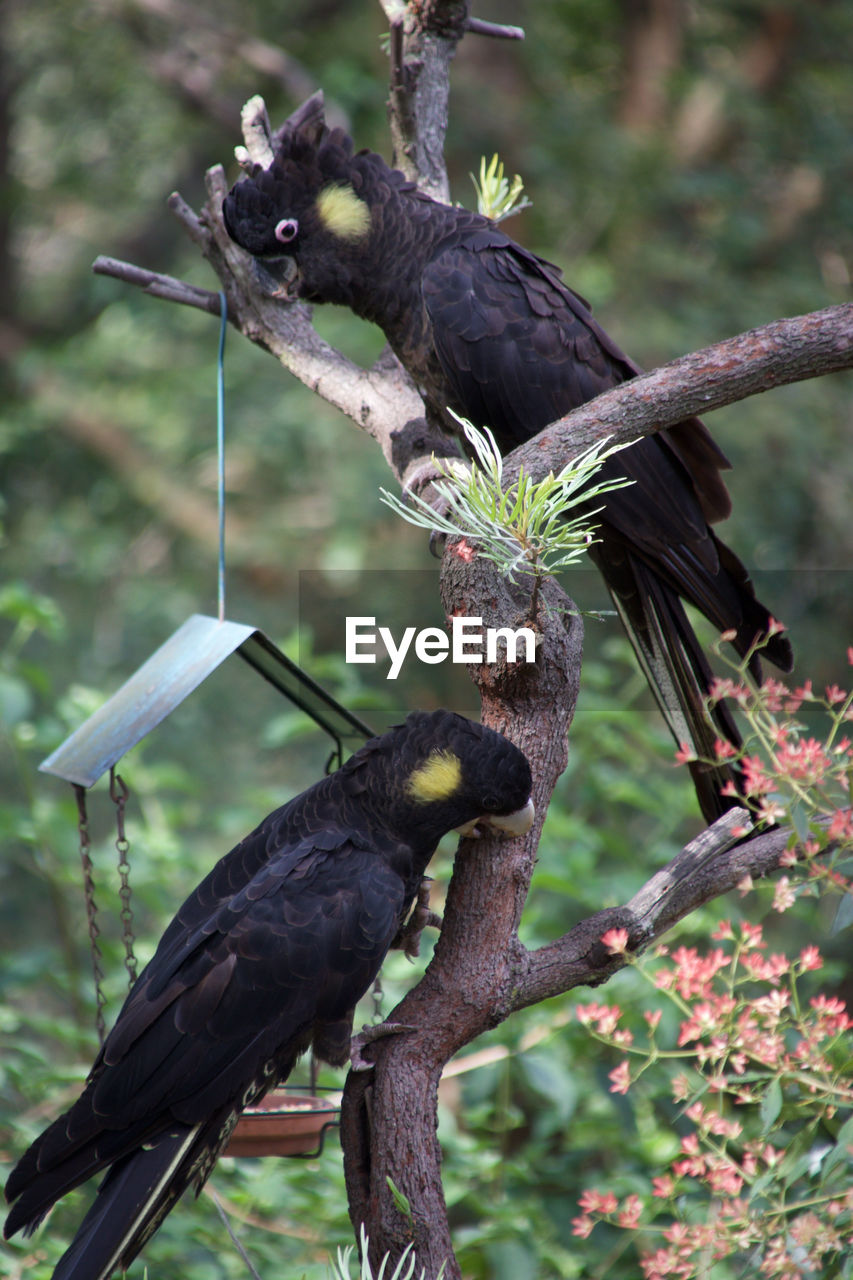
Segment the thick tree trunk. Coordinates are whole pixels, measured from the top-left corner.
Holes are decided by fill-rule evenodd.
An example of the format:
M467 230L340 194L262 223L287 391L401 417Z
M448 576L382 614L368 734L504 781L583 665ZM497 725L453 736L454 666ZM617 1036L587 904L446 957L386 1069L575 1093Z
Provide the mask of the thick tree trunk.
M533 769L537 819L530 834L522 840L465 840L460 844L434 957L421 981L394 1010L390 1021L418 1028L413 1032L383 1039L373 1047L377 1066L372 1076L350 1075L343 1100L342 1137L353 1227L366 1226L374 1268L388 1250L396 1257L410 1240L428 1276L435 1276L444 1261L448 1280L460 1275L452 1248L441 1183L440 1150L436 1133L438 1084L443 1067L461 1047L505 1018L513 1007L524 954L517 935L548 800L567 759L567 736L578 692L583 625L573 605L554 584L546 584L536 620L527 617L530 581L511 589L484 559L467 563L451 546L443 557L442 594L447 615L483 616L484 626L535 624L540 636L535 665L476 667L471 673L482 694L484 722L507 735L525 751ZM411 1208L411 1219L402 1214L388 1185L389 1178L406 1195Z

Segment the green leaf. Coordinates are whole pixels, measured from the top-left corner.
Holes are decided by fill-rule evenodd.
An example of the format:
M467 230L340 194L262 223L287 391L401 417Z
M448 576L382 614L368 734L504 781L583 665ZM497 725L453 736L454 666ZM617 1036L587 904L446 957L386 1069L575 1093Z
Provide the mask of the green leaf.
M63 627L63 619L61 611L57 605L50 597L33 591L22 583L14 582L0 589L0 615L25 626L30 630L40 630L50 637L56 637L61 634Z
M831 935L836 935L853 924L853 893L847 891L841 898L830 929Z
M535 484L522 470L514 482L503 490L503 459L489 428L480 431L455 414L476 458L471 464L435 462L443 477L434 484L435 491L445 500L446 510L440 513L414 494L405 502L381 488L382 501L408 522L425 529L439 531L456 538L474 539L480 555L494 562L503 576L513 579L521 572L540 578L577 562L597 539L591 518L599 508L589 507L606 493L631 483L623 478L596 483L595 476L605 459L625 446L607 447L603 440L568 463L557 475L551 473ZM567 514L582 503L584 508L583 516Z
M529 1051L519 1058L519 1065L524 1076L531 1087L543 1098L547 1100L547 1110L552 1113L555 1122L563 1125L568 1121L576 1106L578 1093L576 1082L572 1074L560 1061L544 1052Z
M30 712L32 704L32 698L28 686L13 676L0 671L0 722L9 726L15 725L25 718Z
M804 842L809 838L812 833L809 818L809 813L805 806L800 802L796 802L790 805L789 811L789 815L799 841Z
M853 1147L853 1115L845 1121L839 1130L835 1138L835 1145L830 1151L823 1163L823 1174L826 1175L842 1161L853 1163L853 1155L851 1151Z
M760 1119L762 1130L762 1135L766 1136L772 1128L777 1120L781 1111L783 1103L783 1093L781 1085L778 1079L773 1079L770 1084L762 1100L760 1107Z
M403 1192L397 1187L392 1178L388 1175L386 1181L393 1198L395 1205L399 1211L407 1220L410 1224L413 1223L413 1217L409 1200Z
M510 183L505 176L504 164L495 153L487 166L485 156L480 160L479 182L473 174L469 175L475 188L479 213L498 222L530 206L530 201L523 197L523 182L519 175L515 175Z

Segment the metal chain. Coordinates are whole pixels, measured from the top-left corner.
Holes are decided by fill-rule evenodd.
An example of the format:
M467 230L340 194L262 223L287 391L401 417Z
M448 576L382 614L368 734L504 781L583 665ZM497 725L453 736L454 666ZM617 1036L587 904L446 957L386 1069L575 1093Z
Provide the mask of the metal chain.
M122 924L122 933L125 952L125 966L128 971L130 986L137 980L137 963L134 951L133 913L131 903L130 871L129 854L130 845L125 833L125 809L129 791L121 776L116 773L114 765L110 771L110 797L116 807L116 821L117 835L115 846L118 853L118 869L120 881L119 893L121 904L120 916Z
M84 890L96 1001L96 1011L95 1022L99 1043L103 1044L105 1033L105 1021L103 1012L106 1002L102 987L104 975L100 948L98 942L99 933L90 852L91 843L88 826L86 803L86 789L78 784L72 784L75 795L78 813L79 849L82 867Z

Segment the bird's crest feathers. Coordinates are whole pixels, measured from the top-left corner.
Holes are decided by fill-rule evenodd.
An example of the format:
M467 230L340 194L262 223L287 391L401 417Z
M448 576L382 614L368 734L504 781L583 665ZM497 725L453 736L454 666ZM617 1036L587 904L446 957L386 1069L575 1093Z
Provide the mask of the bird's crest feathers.
M318 214L325 228L340 239L352 241L357 240L366 234L370 227L371 217L367 204L357 196L352 186L348 184L335 183L323 188L317 199L316 206Z
M455 794L462 782L462 768L460 760L451 750L434 751L422 765L413 771L406 784L407 793L418 803L428 803L447 799Z

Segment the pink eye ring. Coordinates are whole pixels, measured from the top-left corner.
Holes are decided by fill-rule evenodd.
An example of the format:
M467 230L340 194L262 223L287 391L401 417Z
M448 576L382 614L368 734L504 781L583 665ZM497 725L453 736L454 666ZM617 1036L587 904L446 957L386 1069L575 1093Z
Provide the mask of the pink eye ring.
M279 221L274 230L274 234L276 239L283 244L292 241L298 233L298 220L291 218L286 218Z

